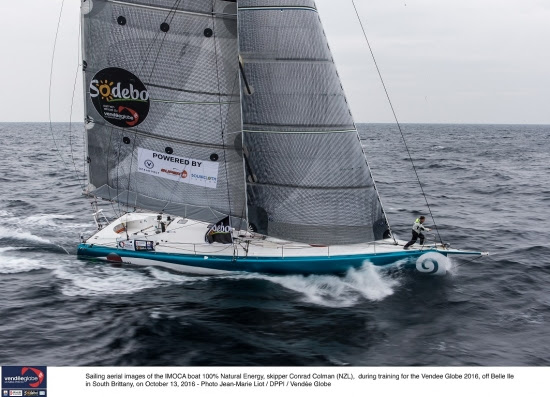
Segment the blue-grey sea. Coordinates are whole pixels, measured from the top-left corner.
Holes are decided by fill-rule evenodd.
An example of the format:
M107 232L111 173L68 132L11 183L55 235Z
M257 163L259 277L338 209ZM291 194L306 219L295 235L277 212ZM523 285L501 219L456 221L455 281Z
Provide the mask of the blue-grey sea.
M436 125L408 124L401 126L443 240L454 247L487 251L492 255L478 259L453 257L449 273L444 277L424 276L410 272L385 272L368 267L347 276L279 276L256 274L205 277L179 274L156 268L120 267L78 259L75 255L80 233L91 234L94 228L90 201L81 194L83 163L83 125L0 123L0 363L5 366L31 362L51 366L477 366L550 366L550 176L550 126L526 125ZM400 134L394 124L359 125L363 143L394 233L407 240L415 217L428 212ZM110 205L103 205L106 215L113 216ZM428 217L428 227L435 221Z

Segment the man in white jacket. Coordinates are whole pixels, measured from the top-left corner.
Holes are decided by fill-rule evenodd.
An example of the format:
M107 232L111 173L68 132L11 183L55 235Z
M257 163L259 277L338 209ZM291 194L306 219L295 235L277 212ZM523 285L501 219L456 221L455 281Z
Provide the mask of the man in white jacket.
M411 245L415 244L418 238L420 239L420 245L423 245L425 236L422 233L422 231L430 231L431 229L424 227L423 224L425 220L425 216L420 216L420 217L416 219L414 224L412 228L412 238L404 247L405 251L407 248L408 250Z

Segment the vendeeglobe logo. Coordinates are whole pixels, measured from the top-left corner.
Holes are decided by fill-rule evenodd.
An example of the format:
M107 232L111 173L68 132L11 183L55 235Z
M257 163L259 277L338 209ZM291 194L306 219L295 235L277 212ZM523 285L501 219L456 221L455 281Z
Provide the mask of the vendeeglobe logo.
M40 367L2 366L2 389L9 389L18 388L22 389L31 388L46 388L46 367Z

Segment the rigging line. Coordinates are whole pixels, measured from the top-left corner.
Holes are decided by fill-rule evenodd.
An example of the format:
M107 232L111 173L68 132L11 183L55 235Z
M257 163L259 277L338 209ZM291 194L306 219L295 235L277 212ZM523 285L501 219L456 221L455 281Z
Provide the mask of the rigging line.
M148 46L145 52L145 55L138 70L138 75L140 75L149 59L150 54L153 50L153 48L158 39L157 39L159 35L163 35L159 30L155 35ZM167 22L170 17L170 13L174 12L174 17L181 0L176 0L174 4L170 8L166 16L162 22ZM156 62L156 59L151 71L151 77L154 70L154 66ZM164 32L162 42L166 36L167 32ZM170 22L172 22L173 16ZM162 48L162 43L161 46ZM157 57L158 59L158 54Z
M145 51L145 55L142 60L141 63L138 68L137 75L140 76L142 72L145 67L145 65L149 58L149 56L153 48L153 47L157 40L157 37L162 33L158 32L157 32L146 49ZM146 85L149 86L149 85L150 84Z
M394 235L386 212L374 177L370 166L368 157L365 149L362 144L360 134L356 124L353 120L353 125L354 129L349 131L355 133L357 139L369 174L372 181L372 186L377 197L378 202L380 206L380 210L383 216L385 224L387 228L382 234L382 239L384 239L387 231L397 246L398 243ZM347 104L348 102L345 96L345 93L341 81L340 82L340 86L344 100ZM374 228L373 229L374 246L376 249L376 238ZM330 63L336 68L333 57L331 55ZM345 131L332 131L335 132L347 132ZM330 50L330 44L329 47ZM351 109L350 112L351 115Z
M351 0L353 6L363 33L365 39L372 57L375 66L389 103L392 112L406 149L413 168L415 174L431 217L438 236L441 243L444 244L440 234L437 226L429 203L421 182L415 165L409 149L405 139L405 137L399 122L388 91L384 82L382 75L375 58L374 53L371 46L367 36L366 31L363 24L359 14L354 0Z
M142 72L146 64L149 59L149 56L153 50L153 47L158 40L157 37L162 34L161 32L157 32L151 41L145 52L145 56L142 61L138 71L138 76ZM170 8L163 21L164 22L168 21L168 18L170 18L170 14L174 11L174 14L170 20L171 24L181 0L177 0ZM150 73L149 80L153 73L155 67L156 61L158 58L158 53ZM164 32L162 39L161 45L159 49L159 53L162 47L162 43L166 37L167 32Z
M233 93L237 88L237 85L239 81L239 73L237 70L234 71L235 77L232 90ZM246 214L246 208L247 202L246 198L244 198L243 203L240 214ZM239 215L240 223L239 230L243 230L243 219L242 215ZM230 105L228 108L227 113L228 113L226 117L229 118L229 117ZM238 113L240 117L240 100L239 103L239 106ZM225 145L224 148L224 160L226 154L225 149ZM244 182L245 183L244 190L245 192L246 190L246 183ZM238 89L240 90L240 83ZM229 177L228 179L228 186L229 184ZM245 229L247 229L247 226L245 226ZM242 135L241 136L241 141L242 139ZM243 155L244 157L244 152ZM227 168L226 171L227 173ZM241 133L242 134L242 130Z
M79 19L78 47L77 64L75 75L71 102L69 124L69 142L71 153L71 157L76 176L78 180L80 186L83 191L84 189L84 184L81 180L78 173L77 168L74 157L74 153L72 139L72 121L74 100L78 75L79 68L81 67L80 60L80 49L81 27L81 19Z
M225 135L226 125L228 121L231 105L228 106L227 117L224 124L222 109L221 96L222 95L218 95L220 124L222 143L224 147L223 152L224 158L224 162L226 178L227 190L227 195L229 210L229 223L231 227L232 225L231 218L232 208L230 190L230 185L228 172L227 159L227 152L225 148ZM217 83L218 91L221 94L221 89L219 67L218 61L217 40L216 42L217 34L214 15L212 19L213 39L216 68ZM234 92L237 79L234 79L232 90ZM214 6L215 0L212 0L212 14L215 11Z
M118 198L120 194L119 192L120 178L119 174L120 162L120 156L121 150L122 140L118 139L118 146L116 154L117 155L116 164L116 196L115 200L117 204L118 212L116 213L118 217L122 214L120 202ZM116 130L113 128L111 128L111 139L113 135L113 133ZM107 168L107 173L109 173L108 169ZM110 192L109 190L109 194L110 196Z
M245 83L246 88L249 95L252 95L252 92L248 82L246 76L243 65L241 61L241 59L239 59L239 68L243 78L243 82Z
M131 178L131 167L133 160L133 153L135 149L137 138L137 133L134 133L134 138L132 156L130 162L130 167L128 177L128 182L127 197L126 201L127 209L129 209L129 201ZM173 4L168 13L164 19L164 23L170 19L170 25L175 16L181 0L176 0ZM168 32L164 32L162 36L161 42L151 69L149 76L149 80L151 80L152 76L166 37ZM154 45L156 43L159 33L157 33L153 39L147 51L147 53L142 63L139 72L139 75L143 69L144 69ZM138 196L137 188L136 190L135 202L134 208L137 204Z
M93 53L88 54L86 50L86 38L84 34L86 30L90 31L90 22L89 18L85 18L83 13L81 15L81 39L80 43L83 71L82 70L83 78L83 85L84 107L85 114L84 121L84 130L82 136L82 141L84 149L83 160L83 172L86 178L86 182L85 192L91 196L89 189L91 188L92 174L91 157L89 156L88 137L88 130L87 125L95 121L88 115L88 107L86 100L89 89L86 85L87 80L86 75L87 68L84 68L85 62L94 61ZM111 200L111 205L115 214L114 206ZM107 173L107 181L109 181L108 172ZM94 198L97 204L97 197ZM83 6L81 3L81 11Z
M398 243L394 235L386 212L381 198L380 193L377 187L377 185L370 166L366 151L362 144L358 129L356 127L357 138L367 166L370 176L372 180L374 190L375 190L381 209L387 227L390 235L396 245L399 244ZM382 236L383 240L386 232L384 232ZM376 239L375 242L376 245Z
M126 205L127 211L126 211L128 214L130 207L130 200L129 202L130 190L132 169L132 165L133 163L137 140L137 134L134 133L133 138L132 151L129 156L130 158L130 163L128 169L128 175L127 180L128 178ZM138 195L137 188L136 186L135 193L135 197L134 208L136 207L137 203Z
M107 166L105 169L106 178L109 196L108 200L112 210L117 219L121 214L120 205L117 200L117 206L115 206L115 200L111 195L110 184L111 180L109 172L109 162L111 155L111 151L115 143L113 141L113 132L117 130L112 127L105 127L105 129L109 131L109 143L105 154L107 161ZM84 156L84 166L85 172L86 174L86 167L88 171L88 182L91 182L92 167L88 163L88 131L86 128L83 137L83 143L86 150ZM85 54L85 47L86 39L84 35L82 35L83 42L82 43L82 57L84 62L84 56L89 57L88 61L91 65L95 64L96 59L96 55L93 51ZM91 17L85 18L84 19L85 28L89 31L92 31ZM116 174L117 182L116 189L118 198L118 167L117 165ZM91 118L88 119L88 114L86 114L85 124L90 120L95 123L98 123ZM83 71L83 75L84 81L87 81L86 76L87 69ZM84 85L84 95L86 96L87 91L85 91L90 89ZM93 196L97 207L97 196ZM86 99L85 101L85 107L87 112ZM120 152L120 142L119 144L118 153ZM103 196L99 198L106 200ZM91 196L91 192L87 193ZM85 188L88 189L89 185Z
M129 211L129 201L131 178L131 166L133 162L133 151L134 153L137 138L137 134L134 133L132 148L132 152L130 162L130 168L128 171L128 185L127 190L126 207L128 213ZM158 32L153 38L146 52L146 55L143 60L140 67L138 74L141 74L142 70L144 69L150 54L159 34ZM119 144L118 158L116 167L117 171L117 197L119 197L118 189L119 183L119 178L118 173L120 165L120 142ZM166 22L170 16L173 10L175 10L181 1L182 0L176 0L175 2L168 12L167 16L165 17L164 22ZM154 70L160 49L159 51L151 69L149 80L150 80ZM160 48L162 48L162 43L166 36L166 32L163 36ZM120 211L120 203L118 199L116 200ZM136 201L138 196L137 191L136 192Z
M166 199L166 203L160 212L164 212L170 203L171 204L175 193L180 184L181 183L179 179L173 181L174 183L167 200ZM164 39L166 37L166 33L165 33L158 51L157 56L153 65L149 79L151 79L152 74L157 60L163 45ZM170 22L171 23L176 13L177 8L179 5L180 0L177 0L176 2L170 11L170 12L174 11L174 13ZM165 23L168 19L169 17L169 13L168 15L165 19ZM185 167L182 169L184 170L187 168Z
M107 165L105 170L106 174L107 186L107 190L109 194L109 201L114 214L118 219L121 215L120 204L117 199L112 197L111 194L110 184L111 180L109 172L109 165L111 153L114 144L113 139L113 132L118 131L113 127L106 127L110 129L109 138L109 143L107 147L106 156L106 161ZM119 195L119 181L118 166L120 159L120 150L121 144L119 139L119 146L116 153L118 157L116 160L116 197L120 196ZM114 204L115 200L117 204L118 212Z
M161 51L163 47L165 39L166 39L168 32L164 32L155 59L151 68L151 72L149 76L150 81L153 74L153 73ZM169 25L170 24L171 24L176 14L176 11L179 6L181 2L181 0L176 0L172 8L168 13L168 14L163 22L167 22L170 17Z
M55 147L56 151L58 152L59 156L62 161L65 168L68 168L66 163L62 156L58 145L54 135L53 130L51 114L51 96L53 75L53 71L55 56L57 42L59 31L62 14L65 0L63 0L61 4L57 25L54 42L52 53L49 82L48 101L48 107L49 125L50 131Z
M159 48L157 54L153 63L149 77L149 80L151 80L160 52L161 51L168 32L162 32L164 33L157 32L152 41L148 49L140 69L140 74L149 59L149 56L152 51L155 44L158 41L157 36L162 35ZM165 24L170 18L169 24L171 24L176 14L178 8L182 0L176 0L170 8L163 21Z
M224 132L226 129L226 125L224 124L222 112L221 91L220 81L218 68L218 64L217 47L214 39L214 44L216 67L217 78L218 86L218 100L220 108L220 125L222 136L222 145L224 152L224 157L226 177L228 188L229 216L231 213L231 200L229 194L229 180L226 160L226 156ZM175 181L174 187L171 192L163 210L172 202L172 198L174 194L175 190L179 183L179 181ZM218 217L214 211L210 206L206 206L210 211L216 218ZM234 80L232 93L234 91L236 84L236 79ZM208 192L209 191L205 190L205 194L208 202ZM228 106L228 113L230 110L230 106ZM214 28L214 24L213 22L212 28ZM231 215L230 217L230 223L231 221ZM236 77L238 78L238 73ZM226 121L227 124L227 118Z
M88 162L88 144L86 123L91 122L95 122L86 113L85 120L84 132L82 135L84 149L84 157L83 161L84 171L84 175L87 175L88 182L91 182L91 175L92 173L90 164ZM82 59L84 63L84 55L89 56L90 64L94 64L95 58L93 53L85 54L85 38L82 34L82 30L86 27L89 32L91 30L90 19L82 16L79 34L81 37L81 42ZM107 186L109 186L109 172L108 167L109 159L109 155L112 143L112 133L113 129L111 127L111 133L110 135L108 149L106 153L107 155L107 163L106 174ZM98 208L98 197L91 194L92 192L88 191L89 186L86 186L85 190L88 197L90 197L90 205L96 204L96 208ZM109 194L109 201L114 214L118 217L118 214L113 202L113 198L110 195L111 191L108 188ZM83 68L83 80L86 81L86 70ZM87 90L88 88L84 84L84 96L86 97ZM86 99L84 105L86 112L87 110ZM84 20L84 24L82 24L82 20ZM101 197L102 199L106 198Z
M239 70L236 71L236 80L235 84L238 84L239 107L238 110L239 122L241 151L242 163L242 172L243 202L242 214L244 215L244 229L250 230L248 207L247 176L247 170L252 176L253 174L247 161L246 156L244 143L245 141L245 132L243 128L243 118L242 101L243 89L242 85L243 81L240 77L242 73L243 80L245 77L242 62L242 58L240 54L239 39L239 18L237 18L237 61L239 65ZM247 91L252 94L250 87L247 87ZM241 229L243 225L243 223L241 219ZM237 14L238 16L238 9Z
M465 264L470 263L483 257L483 255L478 255L480 256L474 257L474 258L469 260L465 262L462 263Z

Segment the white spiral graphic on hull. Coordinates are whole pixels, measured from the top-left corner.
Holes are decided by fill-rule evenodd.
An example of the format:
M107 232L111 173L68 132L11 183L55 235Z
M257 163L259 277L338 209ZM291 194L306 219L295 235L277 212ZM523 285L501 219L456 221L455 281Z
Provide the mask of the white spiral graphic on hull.
M417 260L416 263L416 269L420 272L425 274L438 275L446 275L447 270L450 266L450 262L448 258L440 253L435 252L432 252L421 255Z

